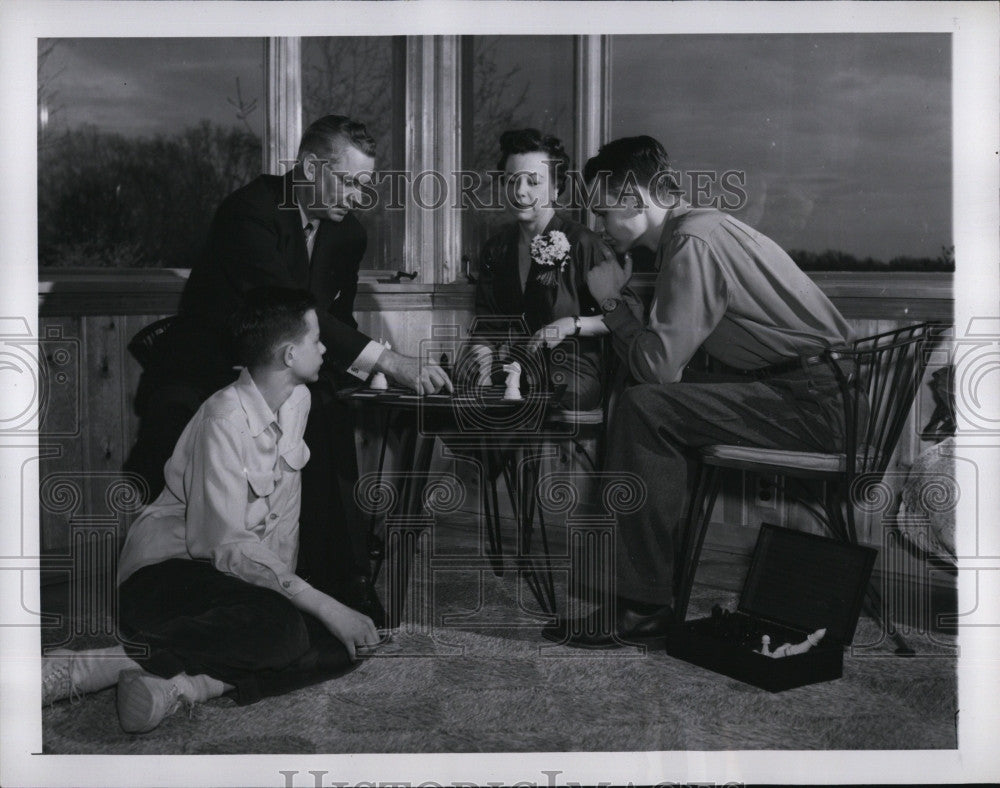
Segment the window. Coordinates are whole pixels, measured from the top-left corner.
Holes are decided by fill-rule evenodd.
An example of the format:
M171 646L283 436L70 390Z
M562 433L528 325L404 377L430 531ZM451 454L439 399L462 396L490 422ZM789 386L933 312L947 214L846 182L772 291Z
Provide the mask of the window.
M302 39L302 112L303 128L320 117L330 114L345 115L363 123L376 141L376 167L379 172L405 169L405 37L377 37L311 37ZM404 208L391 205L405 205L405 193L401 193L393 202L393 179L379 179L376 172L378 206L356 214L368 233L368 246L363 265L368 268L410 271L422 261L408 261L403 259Z
M262 171L261 139L264 121L263 39L175 39L40 39L38 46L38 105L39 265L43 268L70 267L190 267L199 252L216 206L229 193Z
M464 38L462 44L462 102L463 112L462 169L478 172L482 184L476 194L485 205L496 204L496 198L491 199L491 189L496 192L486 172L496 169L500 134L507 129L532 127L559 137L568 151L574 150L574 45L572 36L478 36ZM463 212L462 252L476 262L483 244L508 217L502 210L476 210L467 207Z
M951 214L951 46L947 34L612 36L611 137L650 134L663 143L690 199L701 186L700 201L724 201L742 219L784 246L803 268L816 270L925 269L953 270Z

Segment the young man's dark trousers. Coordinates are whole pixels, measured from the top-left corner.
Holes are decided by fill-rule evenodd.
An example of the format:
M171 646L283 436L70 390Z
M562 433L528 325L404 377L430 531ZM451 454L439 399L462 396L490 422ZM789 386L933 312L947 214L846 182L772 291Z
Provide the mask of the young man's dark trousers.
M607 471L631 472L644 481L646 502L634 512L617 514L615 591L619 597L657 605L672 604L675 558L680 546L695 450L713 443L819 452L839 451L842 447L843 405L833 372L824 365L817 365L764 380L743 379L735 382L711 383L642 384L626 389L619 399L608 430Z

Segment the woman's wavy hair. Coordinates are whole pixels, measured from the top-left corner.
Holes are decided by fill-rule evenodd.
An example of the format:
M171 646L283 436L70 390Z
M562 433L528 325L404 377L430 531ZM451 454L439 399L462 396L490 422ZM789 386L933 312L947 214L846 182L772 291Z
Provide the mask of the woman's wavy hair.
M570 158L559 138L552 135L543 135L539 130L532 128L509 130L502 133L499 139L500 149L500 156L497 163L497 170L504 170L508 159L512 155L527 153L541 152L546 154L551 180L556 183L557 196L562 194L566 184Z

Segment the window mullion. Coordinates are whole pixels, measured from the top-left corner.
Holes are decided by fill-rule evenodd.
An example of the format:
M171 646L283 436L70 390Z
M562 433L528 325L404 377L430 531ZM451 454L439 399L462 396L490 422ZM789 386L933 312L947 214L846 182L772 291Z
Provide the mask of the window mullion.
M610 37L605 35L576 36L575 47L575 95L576 115L574 160L577 167L581 169L588 158L595 155L601 144L607 140L610 133L610 80L611 76ZM594 230L597 219L588 211L584 211L585 221Z
M414 36L407 39L407 117L406 166L410 176L407 192L406 233L407 267L420 267L421 281L431 284L452 281L458 273L460 252L459 213L452 206L453 201L451 173L457 168L459 158L460 130L457 126L458 100L457 67L459 42L456 36ZM443 205L428 208L427 203L435 199L443 188ZM418 185L424 198L424 205L417 198Z
M453 174L461 167L461 145L462 135L460 97L460 77L461 39L457 36L439 36L435 38L436 60L436 94L435 111L437 115L437 134L433 148L436 152L434 165L443 176L448 186L448 200L437 212L436 233L435 281L439 283L449 283L457 280L461 273L461 226L462 214L458 199L456 178Z
M272 37L265 40L265 98L267 111L264 132L263 157L263 171L272 174L283 174L287 169L283 162L294 160L302 130L301 51L300 37Z

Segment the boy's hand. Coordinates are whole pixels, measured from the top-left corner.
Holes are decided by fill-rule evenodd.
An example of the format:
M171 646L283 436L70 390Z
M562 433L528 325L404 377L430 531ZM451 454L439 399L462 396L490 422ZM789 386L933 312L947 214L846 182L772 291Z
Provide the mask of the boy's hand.
M346 606L330 597L330 604L321 619L329 631L343 643L352 661L356 661L358 648L378 645L379 639L378 634L373 622L370 618Z
M343 643L352 661L356 661L358 647L378 645L379 639L373 621L368 617L350 608L315 588L309 588L290 598L292 603L298 608L311 614L320 620L334 636Z

